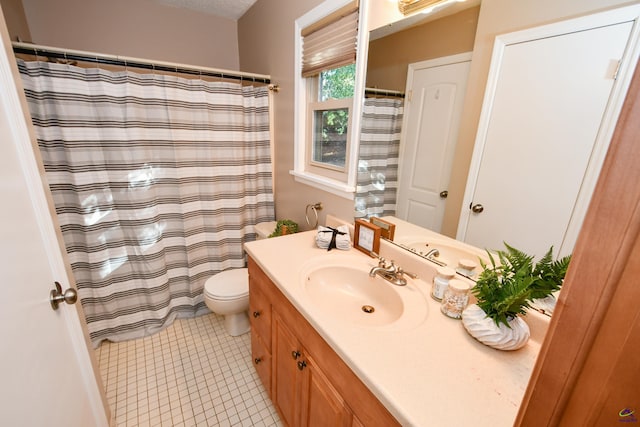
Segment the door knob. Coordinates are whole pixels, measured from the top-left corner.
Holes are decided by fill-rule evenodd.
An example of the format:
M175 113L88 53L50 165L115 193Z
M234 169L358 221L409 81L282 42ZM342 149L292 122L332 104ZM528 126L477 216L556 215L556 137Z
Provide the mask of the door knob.
M62 288L59 282L55 281L55 289L50 292L50 303L53 310L57 310L60 303L65 302L68 304L74 304L77 300L77 293L75 289L69 288L62 294Z
M440 198L446 199L448 196L448 192L449 191L445 190L439 193Z
M475 213L479 213L483 212L484 208L481 204L476 204L472 206L471 210Z

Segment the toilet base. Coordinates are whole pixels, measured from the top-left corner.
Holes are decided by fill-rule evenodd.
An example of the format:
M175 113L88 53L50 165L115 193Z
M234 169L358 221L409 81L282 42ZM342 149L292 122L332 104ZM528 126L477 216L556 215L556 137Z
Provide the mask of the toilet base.
M242 312L234 314L224 315L224 327L228 334L232 336L239 336L249 332L250 328L250 324L247 310Z

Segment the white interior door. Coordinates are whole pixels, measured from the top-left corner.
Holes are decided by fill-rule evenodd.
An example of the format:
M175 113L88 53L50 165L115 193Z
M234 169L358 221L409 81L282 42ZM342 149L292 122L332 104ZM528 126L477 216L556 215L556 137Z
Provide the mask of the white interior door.
M503 242L540 257L553 245L556 256L571 253L610 138L603 134L606 112L611 116L615 72L628 47L634 21L623 22L568 31L560 23L554 35L535 38L506 45L502 51L496 50L485 102L462 212L458 238L481 248L504 249ZM576 232L569 233L571 223Z
M409 65L406 93L411 95L405 106L405 118L403 124L403 135L401 157L399 163L399 178L397 202L397 216L414 224L439 232L442 224L447 196L440 193L447 192L466 87L471 55L462 54Z
M49 302L49 293L58 279L66 289L68 283L43 189L41 184L17 90L14 80L15 64L11 64L12 58L6 29L0 12L0 35L3 39L0 54L0 163L0 196L3 200L0 227L0 268L2 272L2 297L0 301L0 336L2 343L0 354L0 402L2 426L108 426L105 409L91 363L76 308L63 303L55 312Z

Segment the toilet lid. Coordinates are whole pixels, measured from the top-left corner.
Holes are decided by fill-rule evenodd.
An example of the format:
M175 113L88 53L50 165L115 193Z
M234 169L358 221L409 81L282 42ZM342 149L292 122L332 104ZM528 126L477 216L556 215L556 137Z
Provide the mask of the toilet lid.
M233 299L245 296L249 294L248 275L248 268L240 268L238 269L234 269L226 270L215 275L206 280L204 288L205 293L213 299Z

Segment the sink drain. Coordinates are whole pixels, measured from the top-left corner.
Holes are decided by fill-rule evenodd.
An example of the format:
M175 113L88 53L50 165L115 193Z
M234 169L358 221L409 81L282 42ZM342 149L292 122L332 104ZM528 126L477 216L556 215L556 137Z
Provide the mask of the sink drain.
M375 310L376 309L372 306L368 305L363 305L362 307L362 311L366 313L373 313Z

